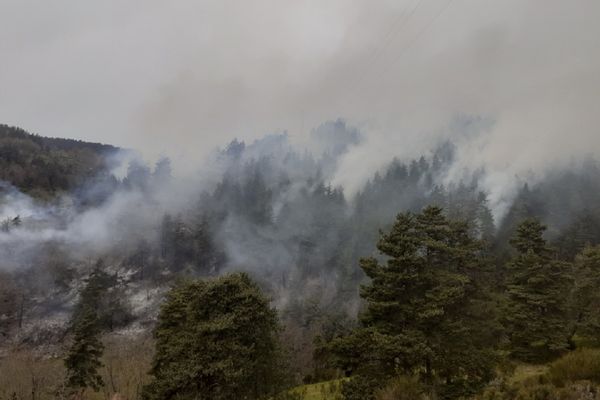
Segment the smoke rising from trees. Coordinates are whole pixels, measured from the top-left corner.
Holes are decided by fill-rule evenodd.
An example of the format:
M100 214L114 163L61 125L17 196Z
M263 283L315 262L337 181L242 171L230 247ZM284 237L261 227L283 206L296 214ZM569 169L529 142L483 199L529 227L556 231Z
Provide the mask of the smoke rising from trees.
M113 1L86 7L55 3L48 5L6 0L0 17L1 37L14 38L0 43L5 62L0 66L1 120L49 135L94 139L138 149L148 155L170 154L178 171L195 172L201 159L230 136L250 141L270 132L287 130L294 141L304 141L311 129L326 120L342 117L361 128L366 140L344 156L334 182L356 189L395 155L417 157L446 135L455 115L478 115L495 121L485 134L462 142L458 149L456 170L485 168L488 173L485 185L500 210L507 208L502 199L515 177L542 172L545 167L600 150L599 118L595 108L600 90L597 16L600 7L596 1L451 1L332 1L325 4L306 1L288 4L267 0L243 4L227 1L146 2L143 7L129 6Z

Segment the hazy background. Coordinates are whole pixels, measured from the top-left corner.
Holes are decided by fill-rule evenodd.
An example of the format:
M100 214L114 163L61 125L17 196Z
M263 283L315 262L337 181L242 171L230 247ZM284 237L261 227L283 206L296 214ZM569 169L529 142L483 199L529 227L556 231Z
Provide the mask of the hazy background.
M600 73L600 2L593 0L438 0L376 1L371 0L141 1L107 0L103 2L0 0L0 121L46 135L78 138L138 148L151 158L164 153L173 157L176 170L189 170L203 154L235 137L249 139L285 129L300 143L306 133L325 120L342 117L361 128L366 140L342 159L334 183L344 185L350 192L394 155L418 154L441 137L452 135L459 144L460 160L448 179L467 168L485 167L493 202L502 196L493 189L513 181L515 177L553 165L568 163L575 156L597 153L600 148ZM460 114L479 115L493 121L485 132L470 136L452 128L452 121Z

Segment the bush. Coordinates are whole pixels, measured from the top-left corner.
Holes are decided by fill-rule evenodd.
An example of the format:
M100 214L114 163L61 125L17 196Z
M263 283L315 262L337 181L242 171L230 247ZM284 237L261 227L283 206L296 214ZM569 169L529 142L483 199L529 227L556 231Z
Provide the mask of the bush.
M343 382L341 390L342 394L344 400L375 400L373 393L377 389L378 383L374 380L366 377L360 376L355 376L350 379Z
M480 400L600 400L600 349L580 349L566 355L550 364L548 368L528 369L517 371L513 374L503 375L488 385L481 395L474 398Z
M279 327L276 311L270 308L269 301L247 274L236 273L209 280L198 280L185 282L172 289L161 309L154 335L156 339L156 350L151 369L152 381L145 386L142 398L148 400L178 399L182 400L203 399L220 400L265 398L280 392L287 377L285 366L277 335Z
M551 364L548 374L550 381L555 385L562 387L571 382L582 381L590 381L596 383L600 383L600 349L578 349L562 357Z

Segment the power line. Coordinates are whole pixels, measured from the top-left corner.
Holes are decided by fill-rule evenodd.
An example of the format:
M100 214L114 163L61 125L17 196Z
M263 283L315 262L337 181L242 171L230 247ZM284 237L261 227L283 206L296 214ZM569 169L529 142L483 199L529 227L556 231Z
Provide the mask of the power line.
M417 33L407 44L400 52L392 64L402 57L406 51L410 49L415 42L428 31L439 18L449 7L453 0L448 0L444 5L422 30Z
M429 31L434 24L449 7L453 0L448 0L443 6L416 35L411 38L407 43L394 58L391 62L384 66L380 74L382 77L390 68L390 67L397 63L400 58L428 31ZM360 89L360 88L357 84L354 90L349 94L357 101ZM419 1L409 17L413 15L421 3L420 1Z
M354 83L355 90L351 91L353 93L360 89L360 87L368 74L372 70L374 65L378 62L379 58L384 54L386 50L392 42L395 36L408 25L408 21L413 17L419 7L422 3L422 0L418 0L408 14L409 6L405 7L403 10L393 22L382 40L383 44L377 48L368 58L369 60L357 78L355 85Z

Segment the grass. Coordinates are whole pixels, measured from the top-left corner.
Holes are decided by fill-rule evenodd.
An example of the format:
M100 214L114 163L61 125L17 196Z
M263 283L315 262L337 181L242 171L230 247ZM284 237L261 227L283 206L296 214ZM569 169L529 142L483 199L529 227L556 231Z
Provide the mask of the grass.
M335 380L299 386L290 390L290 394L300 395L302 400L334 400L341 399L340 386L343 379ZM519 385L530 380L535 380L548 372L549 366L544 365L520 364L515 367L514 371L510 376L509 381L510 385Z
M340 387L343 379L335 380L299 386L289 391L293 394L297 394L301 395L302 400L333 400L341 398Z
M291 394L300 395L302 400L336 400L341 399L340 386L343 380L341 379L299 386L290 391ZM549 365L518 364L510 375L508 382L511 386L519 386L525 384L529 381L535 381L548 373Z
M516 367L512 375L508 381L511 384L520 384L527 380L541 376L545 374L548 370L548 365L521 364L516 366Z

